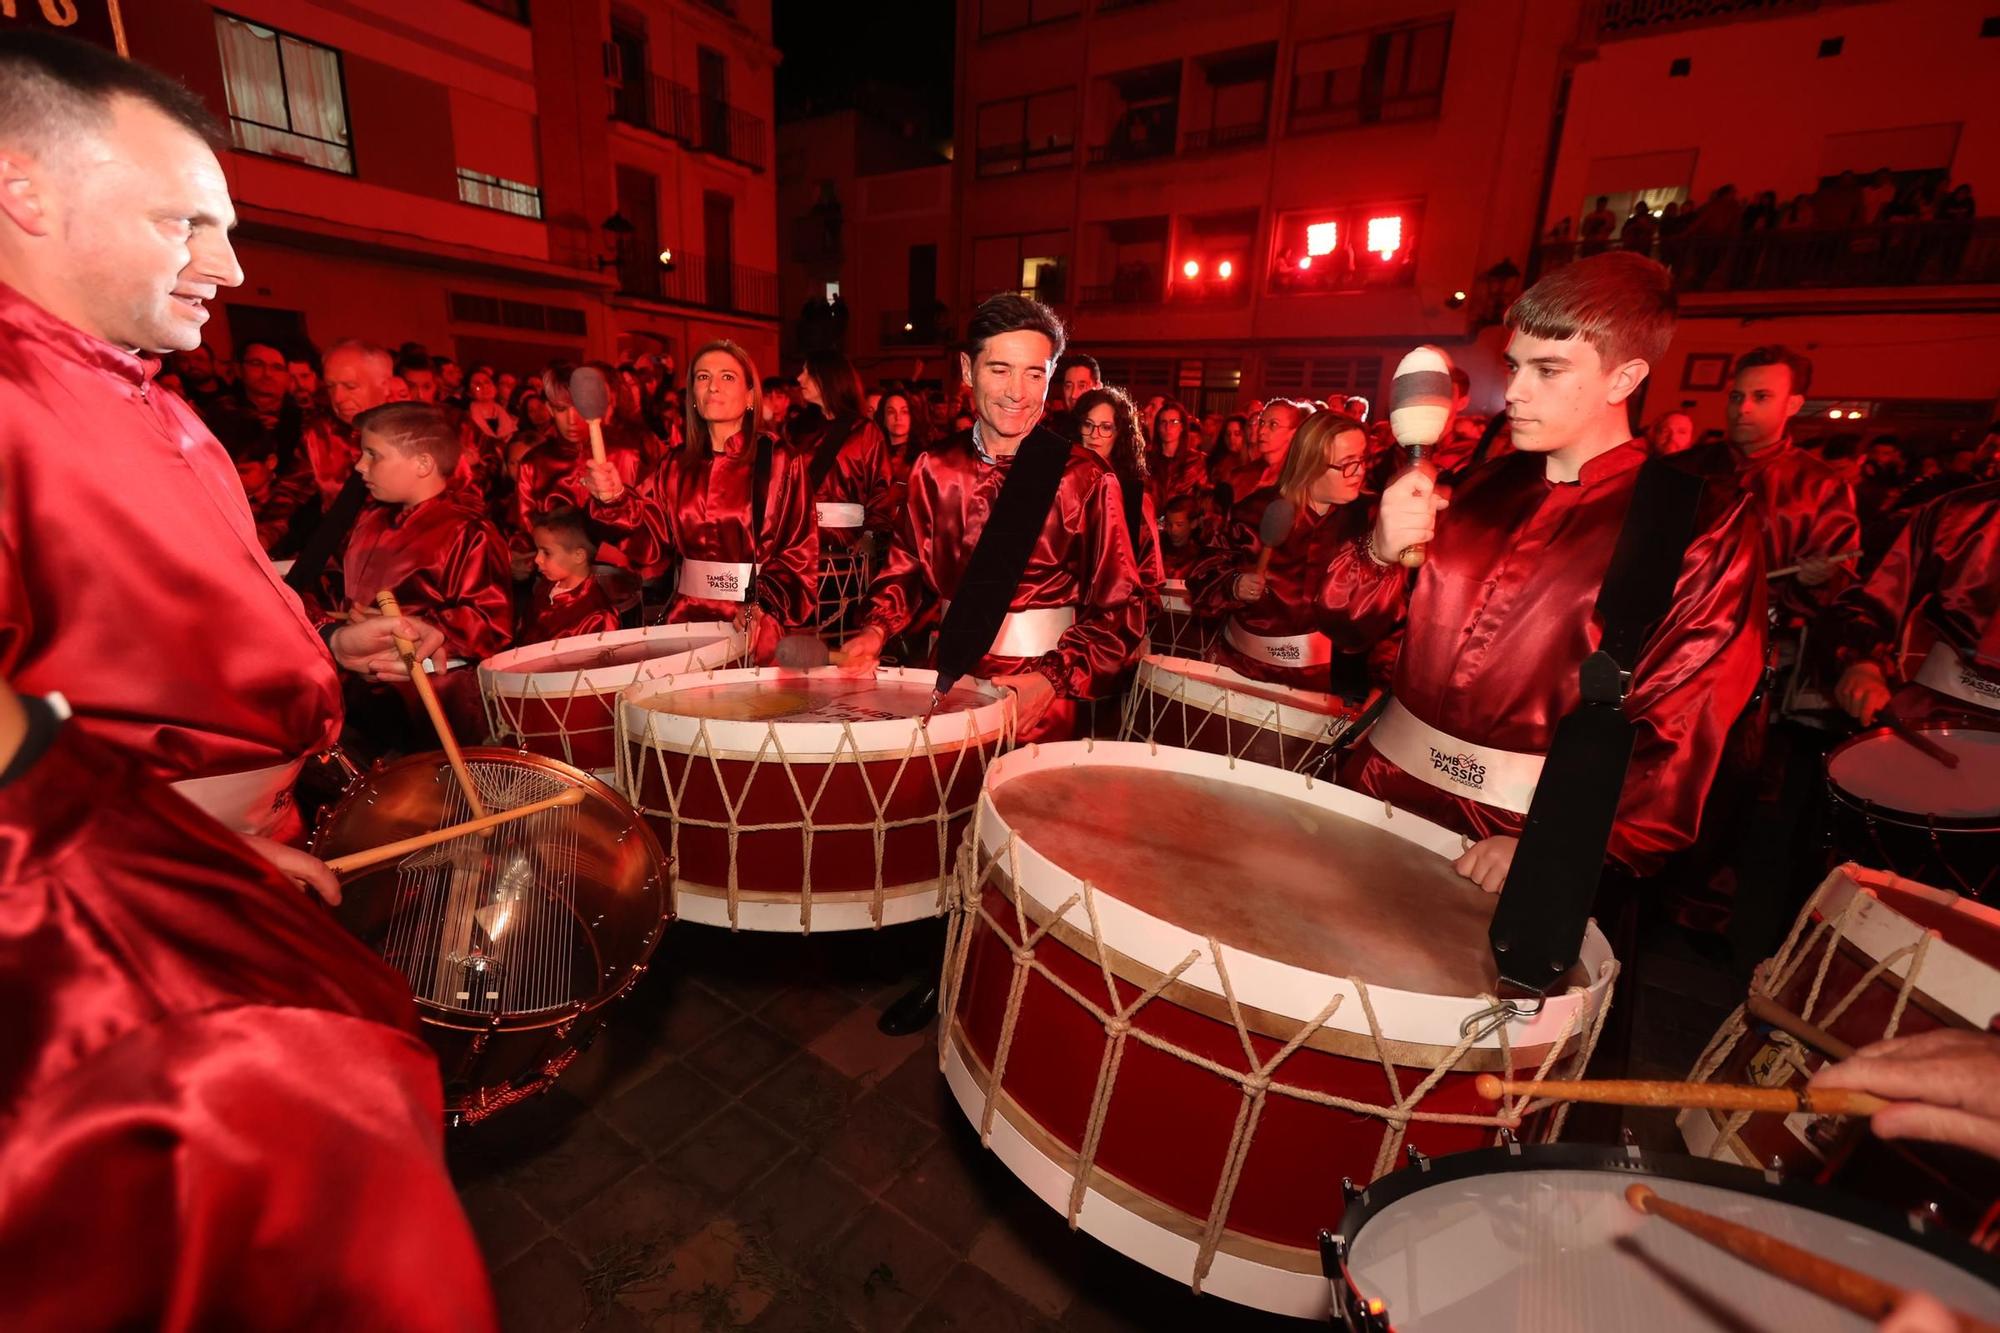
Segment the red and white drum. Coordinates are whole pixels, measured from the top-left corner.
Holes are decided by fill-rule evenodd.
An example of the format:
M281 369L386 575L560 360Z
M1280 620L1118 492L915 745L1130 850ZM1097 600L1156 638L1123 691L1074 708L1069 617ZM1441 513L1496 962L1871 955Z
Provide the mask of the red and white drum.
M1149 629L1149 650L1163 655L1201 658L1216 635L1215 628L1195 614L1186 579L1166 578L1162 584L1160 612Z
M1887 873L1848 865L1836 869L1815 893L1777 954L1757 969L1745 1004L1726 1020L1690 1074L1692 1080L1769 1086L1799 1086L1828 1059L1882 1039L1948 1027L1985 1031L2000 1017L2000 910ZM1994 1202L2000 1175L1988 1165L1966 1198L1967 1173L1922 1146L1884 1144L1867 1136L1862 1121L1800 1113L1782 1117L1688 1109L1677 1118L1684 1140L1694 1154L1761 1167L1776 1161L1791 1172L1834 1180L1857 1193L1883 1195L1903 1206L1936 1204L1944 1221L1968 1232L1978 1229Z
M1022 748L993 765L969 839L945 963L944 1068L958 1103L1003 1161L1045 1201L1115 1249L1204 1291L1271 1311L1324 1319L1329 1310L1316 1236L1341 1221L1343 1177L1366 1183L1400 1162L1406 1145L1434 1155L1494 1144L1501 1122L1473 1086L1481 1071L1581 1072L1596 1037L1617 966L1594 925L1566 987L1532 1011L1499 1007L1486 933L1495 901L1450 870L1459 835L1334 785L1216 755L1112 742L1072 742ZM1560 1120L1536 1114L1524 1132L1552 1138Z
M849 502L820 502L815 505L820 538L816 627L822 639L835 644L859 629L858 618L872 575L872 548L863 530L865 506Z
M1120 739L1202 751L1300 772L1319 772L1328 753L1343 744L1358 714L1338 696L1251 680L1228 668L1214 663L1165 656L1149 656L1142 659L1129 692Z
M678 914L687 921L740 929L794 932L875 928L935 916L944 908L944 889L988 766L1012 741L1012 694L980 681L961 681L925 722L936 678L934 672L886 668L869 677L852 678L831 667L810 671L758 668L651 679L628 690L621 707L624 740L620 780L633 803L668 843Z
M618 749L617 724L618 695L646 675L720 668L740 660L745 650L744 637L724 621L646 627L564 638L509 650L485 660L478 670L489 733L496 744L516 746L600 775L615 775Z

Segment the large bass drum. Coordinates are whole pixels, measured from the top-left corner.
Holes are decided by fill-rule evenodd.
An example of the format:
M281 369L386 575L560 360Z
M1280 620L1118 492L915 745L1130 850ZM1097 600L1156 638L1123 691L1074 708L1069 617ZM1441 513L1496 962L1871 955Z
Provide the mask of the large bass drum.
M557 760L516 751L476 747L463 752L485 807L497 813L581 787L582 802L548 810L356 873L343 881L339 920L409 980L425 1038L440 1057L449 1116L456 1122L473 1122L550 1085L601 1025L604 1010L642 975L670 917L666 865L652 832L625 801L602 782ZM365 773L324 815L310 843L313 854L330 860L472 818L443 756L421 753Z

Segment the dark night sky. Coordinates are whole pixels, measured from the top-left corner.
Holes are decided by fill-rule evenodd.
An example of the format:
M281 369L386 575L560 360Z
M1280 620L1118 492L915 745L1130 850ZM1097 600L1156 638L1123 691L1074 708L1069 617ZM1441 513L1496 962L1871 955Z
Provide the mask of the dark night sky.
M859 5L831 0L774 0L774 40L785 57L777 72L777 114L780 121L853 105L859 93L872 87L903 93L931 115L933 132L942 137L951 133L954 48L953 39L957 5L951 0L867 0Z

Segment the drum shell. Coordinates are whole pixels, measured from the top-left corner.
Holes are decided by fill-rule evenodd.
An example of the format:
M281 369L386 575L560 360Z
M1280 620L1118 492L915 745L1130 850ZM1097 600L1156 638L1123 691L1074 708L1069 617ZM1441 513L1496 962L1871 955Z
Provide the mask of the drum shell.
M1318 772L1325 766L1329 752L1340 747L1353 711L1331 694L1312 695L1316 710L1280 705L1263 696L1234 690L1234 683L1255 689L1257 684L1212 666L1157 656L1145 659L1133 682L1121 738L1227 756L1297 772ZM1207 675L1190 679L1182 666L1198 664Z
M1863 798L1843 788L1834 776L1835 763L1849 750L1887 737L1888 728L1875 728L1843 741L1825 756L1824 776L1828 797L1830 839L1837 855L1866 865L1883 867L1920 883L1933 885L1986 901L2000 895L2000 816L1940 817L1921 810L1901 808ZM1906 725L1918 732L1992 731L1991 725L1944 720L1917 720Z
M1185 580L1168 579L1163 586L1160 607L1149 636L1150 651L1165 655L1197 659L1204 655L1216 632L1212 623L1194 612Z

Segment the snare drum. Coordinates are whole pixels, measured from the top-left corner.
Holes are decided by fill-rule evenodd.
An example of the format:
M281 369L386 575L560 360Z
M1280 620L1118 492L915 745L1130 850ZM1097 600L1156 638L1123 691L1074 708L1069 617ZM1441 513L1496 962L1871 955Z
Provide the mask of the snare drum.
M1495 900L1451 871L1459 836L1330 783L1205 753L1112 742L1064 742L1020 749L993 764L968 843L946 954L943 1064L957 1102L1005 1164L1044 1200L1114 1248L1201 1291L1277 1312L1324 1319L1328 1306L1315 1237L1339 1219L1341 1179L1373 1180L1412 1147L1443 1154L1492 1144L1501 1122L1473 1085L1481 1070L1554 1077L1583 1070L1603 1017L1616 965L1594 925L1565 988L1531 1012L1500 1007L1486 934ZM1529 1117L1526 1133L1550 1137L1560 1129L1560 1111Z
M872 928L936 916L943 908L942 889L989 763L1012 741L1012 695L980 681L960 681L925 724L936 673L892 668L858 679L830 667L808 672L760 668L654 679L635 686L624 695L621 780L631 799L670 845L677 913L688 921L740 929L799 932Z
M670 919L664 861L651 831L622 798L594 777L543 756L473 746L462 751L485 807L497 813L581 786L587 796L576 806L551 809L363 871L343 880L339 921L401 972L412 987L423 1035L441 1059L448 1113L454 1121L473 1122L550 1085L601 1025L605 1009L639 978ZM427 752L367 772L323 816L310 844L314 854L328 860L472 818L459 786L441 756Z
M1166 578L1162 586L1160 612L1149 631L1150 651L1166 656L1198 659L1205 656L1215 636L1214 627L1195 615L1186 579Z
M1883 865L1907 877L1985 899L2000 894L2000 726L1933 717L1904 724L1960 759L1953 769L1922 752L1887 727L1872 729L1841 743L1826 756L1834 845L1839 853L1867 864Z
M1202 751L1295 771L1319 773L1330 753L1344 744L1358 713L1337 696L1251 680L1224 666L1174 657L1149 656L1141 660L1129 694L1120 739Z
M1947 1026L1985 1031L2000 1014L2000 912L1947 892L1851 865L1836 870L1819 888L1775 957L1759 967L1747 1003L1724 1023L1689 1075L1692 1080L1771 1086L1800 1086L1832 1054L1759 1021L1750 1007L1793 1015L1849 1048ZM1780 1165L1869 1192L1886 1183L1896 1200L1913 1206L1935 1202L1947 1221L1968 1233L1980 1225L2000 1177L1988 1164L1968 1199L1964 1171L1939 1165L1941 1150L1871 1140L1860 1121L1798 1113L1782 1116L1688 1109L1677 1118L1691 1152L1751 1166ZM1884 1181L1882 1158L1893 1158L1899 1181Z
M1917 1220L1803 1183L1778 1181L1748 1169L1620 1147L1561 1145L1487 1150L1411 1165L1379 1180L1348 1204L1338 1238L1330 1238L1327 1269L1339 1317L1353 1333L1481 1333L1514 1328L1542 1333L1793 1330L1869 1332L1876 1324L1658 1218L1637 1213L1624 1197L1629 1186L1642 1182L1664 1199L1733 1221L1896 1286L1927 1291L1948 1306L1990 1320L2000 1316L2000 1263Z
M745 651L744 637L726 622L697 622L569 637L513 649L487 659L478 670L489 735L499 744L516 745L606 777L615 777L617 758L617 704L619 693L646 675L718 668L739 661Z

